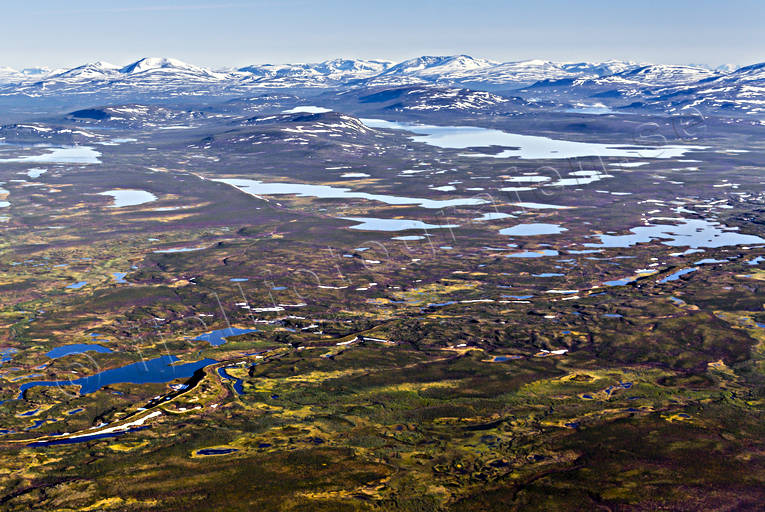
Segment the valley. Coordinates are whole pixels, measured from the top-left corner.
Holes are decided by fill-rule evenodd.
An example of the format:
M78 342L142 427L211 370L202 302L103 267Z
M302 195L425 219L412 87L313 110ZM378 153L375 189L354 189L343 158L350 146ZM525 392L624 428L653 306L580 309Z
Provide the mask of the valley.
M142 59L124 67L98 63L40 76L2 74L0 125L0 507L4 510L529 510L701 510L712 498L718 510L756 510L763 499L765 316L763 308L765 119L749 88L762 87L761 64L728 71L611 61L600 63L496 62L459 55L400 62L336 60L313 64L211 70L170 59Z

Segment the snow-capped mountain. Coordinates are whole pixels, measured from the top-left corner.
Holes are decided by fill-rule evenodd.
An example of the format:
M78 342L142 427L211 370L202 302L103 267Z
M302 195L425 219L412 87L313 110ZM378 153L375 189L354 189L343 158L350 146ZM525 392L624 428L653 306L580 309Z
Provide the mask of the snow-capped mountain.
M741 83L752 82L757 82L761 84L765 81L765 62L763 63L759 63L739 68L733 72L719 78L718 81L725 83L737 82Z
M489 68L499 63L484 59L474 58L467 55L456 55L454 56L424 56L404 61L391 67L378 75L378 79L382 80L388 77L410 77L428 81L453 80L474 73L478 70Z
M581 76L593 76L600 77L628 71L646 65L630 61L609 60L600 63L584 62L564 63L560 64L561 69L570 72L579 74Z
M714 71L725 74L733 72L739 69L742 66L740 66L736 64L727 63L729 64L724 64L714 67Z
M761 64L743 67L725 66L715 69L702 66L640 64L628 61L582 62L557 62L542 60L499 62L464 55L422 56L395 64L384 60L336 59L315 63L253 65L239 68L214 70L169 58L144 58L122 67L103 62L90 63L67 70L52 71L41 69L16 70L0 67L0 96L19 96L60 98L72 95L89 95L125 103L134 103L152 99L194 95L251 96L272 89L311 88L334 90L421 87L419 94L412 91L400 108L408 110L447 110L496 108L509 96L520 96L530 101L541 100L564 105L606 102L609 107L618 108L675 110L686 105L701 105L711 109L761 111L763 69ZM427 88L433 86L443 87L442 92ZM502 93L496 98L489 93Z
M732 72L721 75L717 74L693 83L665 87L648 96L632 107L660 109L669 112L675 112L692 107L703 112L722 112L751 115L765 115L765 63L759 63L753 65L742 67Z
M476 91L462 88L444 87L429 85L410 85L405 86L364 89L356 89L346 94L340 94L339 98L346 99L354 95L359 104L372 106L382 110L407 112L466 111L484 111L499 107L510 107L512 101L514 105L526 103L517 98L511 99L484 91Z
M635 109L645 108L649 101L666 90L674 88L691 88L700 83L718 78L725 75L700 66L666 65L639 65L611 74L600 76L583 76L576 78L564 78L556 80L542 80L524 89L521 93L538 98L568 104L582 105L606 102L610 107L617 108L629 107Z
M236 70L243 80L256 84L262 87L322 86L339 85L350 80L367 78L379 74L391 66L393 62L380 60L342 59L336 59L315 63L275 65L271 64L247 66Z
M120 67L106 62L100 62L91 63L76 67L54 75L47 77L49 79L70 79L93 80L105 79L110 77L116 75Z
M230 74L226 72L216 72L206 68L189 64L176 59L166 58L143 58L120 69L119 72L122 78L126 80L138 81L155 79L159 79L201 81L207 82L212 81L220 81L230 79Z
M340 81L355 78L362 78L375 75L385 71L394 64L392 61L382 60L342 59L335 59L324 61L315 65L315 69L326 74L331 79Z
M591 84L602 85L633 86L644 87L688 84L720 75L714 71L698 66L665 65L646 65L590 80ZM586 79L581 79L578 83L586 84Z
M581 72L567 70L561 64L542 60L527 60L523 61L509 62L499 64L462 77L460 82L483 83L500 86L511 86L518 87L531 84L541 80L550 79L573 78L581 76Z
M21 70L17 70L9 67L0 66L0 84L20 83L38 80L46 76L59 72L61 71L59 70L54 71L48 68L26 68Z
M50 74L31 81L22 81L0 88L0 95L15 94L24 94L32 96L46 95L87 94L120 95L157 92L170 95L174 95L189 91L212 92L213 88L224 86L229 82L237 78L227 72L216 72L171 58L144 58L123 67L103 62L90 63L64 71Z
M21 81L22 77L22 73L12 68L8 67L0 67L0 84L8 83L12 83Z
M639 67L636 63L620 61L609 61L601 63L559 63L541 60L530 60L499 63L483 59L478 59L463 55L443 57L422 57L405 61L366 81L367 86L437 83L447 85L462 85L478 88L483 87L509 89L527 86L543 80L554 80L598 77Z

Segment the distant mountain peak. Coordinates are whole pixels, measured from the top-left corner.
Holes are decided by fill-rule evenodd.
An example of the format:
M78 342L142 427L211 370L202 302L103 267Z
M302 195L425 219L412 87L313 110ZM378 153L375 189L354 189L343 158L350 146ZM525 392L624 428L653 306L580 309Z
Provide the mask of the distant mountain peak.
M174 68L187 70L202 71L203 69L197 66L191 65L177 59L162 57L145 57L120 69L120 72L126 74L138 73L151 70L158 69Z
M440 56L423 56L407 60L393 66L386 70L385 74L389 75L400 74L411 74L429 76L445 72L455 72L479 69L492 66L498 63L486 59L476 58L463 54L458 55Z

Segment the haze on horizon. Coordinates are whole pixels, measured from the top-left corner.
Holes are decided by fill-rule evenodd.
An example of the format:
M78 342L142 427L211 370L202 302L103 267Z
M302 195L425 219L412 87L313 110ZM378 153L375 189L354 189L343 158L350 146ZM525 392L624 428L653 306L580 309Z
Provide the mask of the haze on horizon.
M745 65L765 60L765 4L756 0L733 0L724 4L707 0L664 2L649 0L633 6L602 0L574 4L558 0L541 0L533 4L487 0L478 0L469 4L453 0L410 2L391 0L384 5L336 0L315 3L304 0L213 0L133 0L129 5L116 1L74 0L64 5L55 0L42 0L28 3L8 3L1 9L0 27L8 48L0 58L0 65L21 68L36 66L71 67L99 60L122 65L146 56L166 56L209 67L238 66L261 63L311 62L335 58L377 58L398 61L422 55L467 54L499 61L538 59L561 61L601 61L613 59L666 64Z

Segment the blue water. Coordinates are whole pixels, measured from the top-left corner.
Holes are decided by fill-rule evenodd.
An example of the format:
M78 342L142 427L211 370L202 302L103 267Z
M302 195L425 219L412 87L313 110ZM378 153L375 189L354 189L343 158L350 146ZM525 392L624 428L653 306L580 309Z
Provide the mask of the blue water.
M232 282L246 282L250 279L246 278L232 278L228 280Z
M707 259L702 259L695 262L694 261L694 265L702 265L709 264L724 263L728 261L726 260L720 260L712 258L705 258Z
M77 408L67 412L67 415L73 415L83 411L85 409L81 408Z
M607 313L609 314L603 314L602 316L609 318L621 318L624 316L620 314L613 314Z
M12 357L12 354L14 354L18 352L18 350L14 348L6 348L8 349L4 349L0 350L0 363L11 361Z
M753 259L747 262L749 266L750 265L757 265L763 261L765 261L765 257L764 259L763 256L758 256Z
M87 283L86 281L82 281L80 282L74 283L67 286L65 287L68 289L78 289L86 285Z
M454 301L446 301L448 302L436 303L430 303L425 306L427 307L442 307L455 304L458 302Z
M573 158L591 156L659 158L671 158L681 156L688 151L705 148L694 146L663 146L655 148L647 148L638 146L581 142L553 139L542 136L525 135L472 126L441 126L362 118L362 123L372 128L403 130L416 134L409 138L415 141L443 148L466 149L464 148L498 146L510 148L496 154L468 154L472 156L502 158L517 157L523 159L550 159Z
M517 236L532 236L538 235L559 234L568 230L556 224L536 223L530 223L528 224L520 224L499 230L500 235Z
M514 218L515 216L510 214L499 212L486 212L480 217L472 219L474 221L485 221L500 220L506 218Z
M518 253L508 254L504 257L513 258L534 258L548 256L557 256L560 254L555 250L546 249L539 251L527 251Z
M687 268L678 271L658 281L660 283L664 283L678 280L680 276L695 272L698 268Z
M611 287L616 286L623 286L631 283L635 281L635 279L633 278L627 278L623 279L609 281L606 281L604 284Z
M41 426L47 423L52 423L57 421L59 420L53 419L43 419L41 420L35 420L31 426L25 428L24 430L27 431L39 428Z
M128 282L123 278L127 275L127 273L121 272L120 272L114 272L112 274L116 282L116 283L123 284Z
M189 247L187 248L174 248L159 250L154 250L153 253L164 254L170 254L177 253L190 252L204 249L207 247Z
M264 195L294 195L302 197L312 197L336 199L364 199L380 202L391 205L418 205L424 208L437 209L453 206L481 205L486 204L487 200L475 197L446 200L437 200L367 193L353 190L349 188L335 187L327 185L319 185L300 183L266 182L248 179L215 179L214 181L224 183L238 189L247 194L257 197Z
M533 297L533 295L502 295L503 298L510 298L518 300L522 300L529 299Z
M405 241L411 241L422 240L426 238L424 236L416 235L406 235L404 236L400 236L392 237L392 240ZM348 257L353 257L352 255L348 255Z
M662 244L670 246L697 248L716 248L728 246L756 244L765 243L765 240L757 236L732 232L730 228L717 222L701 219L682 219L678 225L657 225L641 226L630 229L631 234L625 235L611 235L599 234L594 236L600 239L600 244L590 243L583 244L588 247L610 247L621 248L633 246L639 243L647 243L660 238Z
M179 360L176 356L163 356L147 361L141 361L123 367L107 370L94 375L69 381L35 381L21 384L19 398L22 398L25 391L38 386L53 387L74 385L80 387L80 394L85 395L98 390L105 386L121 383L141 384L146 383L163 383L178 379L191 377L196 370L217 362L212 359L204 359L199 361L177 365L172 365Z
M553 277L564 276L564 274L560 273L551 273L547 272L549 273L532 274L533 277Z
M88 146L67 146L61 147L45 146L46 153L42 155L33 155L7 159L0 159L0 163L50 163L73 164L101 164L99 159L101 153Z
M234 381L233 387L237 394L240 395L244 394L243 383L242 379L236 378L231 376L226 372L226 368L219 368L218 371L219 376L223 379L230 380Z
M102 195L111 196L114 201L109 207L116 208L139 205L150 202L156 201L157 197L153 194L147 191L130 189L120 189L116 190L111 190L99 193L97 195Z
M229 337L253 332L257 332L257 329L226 328L225 328L212 331L209 333L203 334L193 339L193 341L207 341L213 346L218 346L227 342L226 337Z
M46 353L47 357L54 359L72 354L77 354L90 351L101 353L107 353L112 352L109 348L96 344L71 344L58 347L55 348Z
M223 455L239 451L238 449L230 448L225 449L202 449L195 452L199 455Z
M512 355L510 356L495 356L493 360L495 362L503 362L523 358L520 356Z
M350 227L350 229L373 231L400 231L416 229L420 229L424 230L431 229L456 228L460 226L453 224L430 224L418 220L408 219L389 219L366 217L342 217L342 219L361 223Z

